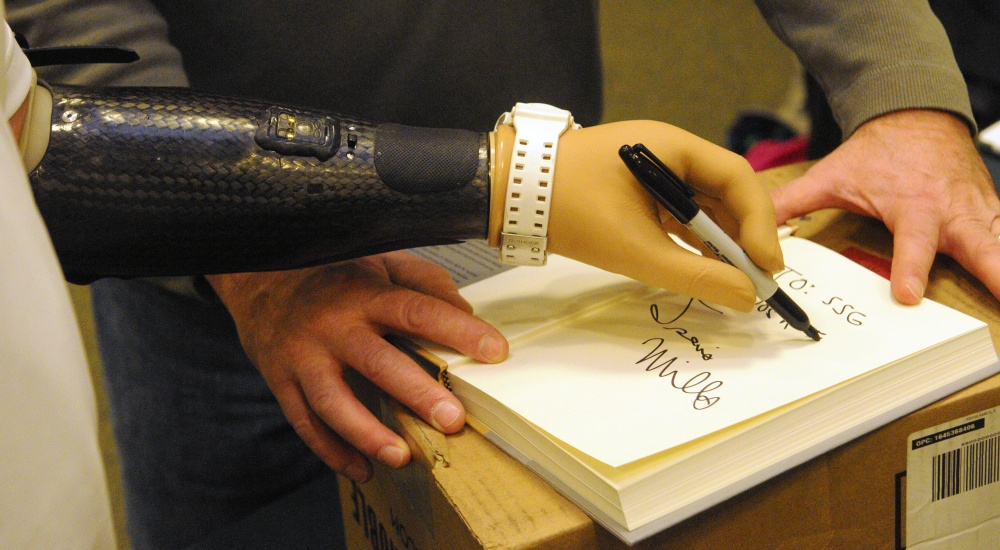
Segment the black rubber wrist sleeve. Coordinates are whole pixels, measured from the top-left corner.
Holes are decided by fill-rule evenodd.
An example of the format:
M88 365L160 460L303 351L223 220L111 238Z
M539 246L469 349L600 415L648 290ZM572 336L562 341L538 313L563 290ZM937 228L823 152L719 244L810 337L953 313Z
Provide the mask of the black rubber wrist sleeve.
M332 114L175 88L98 88L50 86L53 93L52 131L47 152L29 179L68 281L83 283L107 276L124 277L199 274L290 269L415 246L454 242L470 238L486 238L489 212L488 135L462 130L425 129L393 124L377 125Z

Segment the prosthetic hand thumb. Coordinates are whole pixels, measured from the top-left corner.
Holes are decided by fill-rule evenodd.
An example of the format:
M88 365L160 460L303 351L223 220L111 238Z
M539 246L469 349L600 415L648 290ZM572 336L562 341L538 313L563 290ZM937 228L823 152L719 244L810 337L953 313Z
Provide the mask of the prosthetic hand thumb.
M708 254L700 256L676 244L667 234L672 233L704 250L692 235L657 204L633 176L617 154L621 145L642 142L697 191L695 199L710 216L745 249L751 259L766 271L777 272L784 266L777 235L773 204L743 158L668 124L648 121L628 121L569 131L562 136L554 174L552 203L548 229L549 251L698 299L746 311L755 303L755 290L747 275Z

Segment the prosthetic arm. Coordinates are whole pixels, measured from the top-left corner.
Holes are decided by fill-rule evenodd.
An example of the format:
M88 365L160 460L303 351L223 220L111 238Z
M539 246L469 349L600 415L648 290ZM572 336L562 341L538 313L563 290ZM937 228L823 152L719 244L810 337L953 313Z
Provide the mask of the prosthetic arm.
M695 188L724 228L740 242L757 264L773 272L782 267L771 204L744 159L670 125L648 121L631 121L579 129L560 121L558 155L542 146L536 153L521 152L522 137L502 122L492 134L371 123L337 115L175 88L98 88L37 85L26 125L29 135L25 156L35 196L68 280L82 284L99 278L289 270L404 248L485 237L508 252L509 246L546 249L544 241L527 232L526 244L502 244L511 227L508 213L525 214L519 223L538 228L550 251L696 298L745 310L754 303L754 288L744 274L722 262L685 251L666 235L685 231L661 220L657 205L623 166L616 152L623 143L645 142ZM536 171L540 191L527 194L538 199L518 207L507 187L523 179L511 170L529 169L524 160L536 154L543 160Z
M489 136L468 131L418 128L392 124L377 125L328 113L293 108L175 88L99 88L51 86L51 130L44 156L29 178L68 280L82 284L107 275L123 277L285 269L308 266L400 248L486 237L489 218Z

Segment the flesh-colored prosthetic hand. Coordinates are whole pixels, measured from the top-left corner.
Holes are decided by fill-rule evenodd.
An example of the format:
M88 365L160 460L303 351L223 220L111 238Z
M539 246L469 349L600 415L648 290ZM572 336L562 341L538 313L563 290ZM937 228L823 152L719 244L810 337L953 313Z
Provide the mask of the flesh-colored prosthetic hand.
M694 298L746 311L755 303L755 290L747 275L711 256L689 231L670 216L638 183L618 155L619 147L641 142L698 192L695 199L714 220L744 248L753 261L766 271L777 272L784 268L777 236L774 209L767 192L760 186L747 162L737 155L671 125L650 121L627 121L568 131L560 137L556 159L548 228L549 251ZM511 127L499 126L496 133L497 163L493 180L490 240L495 246L499 238L509 157L515 133ZM704 252L705 256L696 255L675 243L667 233L672 233Z

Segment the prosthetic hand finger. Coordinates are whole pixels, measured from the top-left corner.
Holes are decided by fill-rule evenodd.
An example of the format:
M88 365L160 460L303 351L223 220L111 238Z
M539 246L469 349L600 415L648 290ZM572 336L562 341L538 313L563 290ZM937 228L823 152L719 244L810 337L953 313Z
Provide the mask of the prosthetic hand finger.
M766 271L777 272L784 268L783 258L777 235L774 207L769 195L759 183L751 167L742 157L684 132L684 146L678 149L673 161L681 171L680 175L687 183L705 195L704 200L713 216L740 244L754 262ZM669 150L668 144L663 144L663 150Z
M696 199L712 216L744 249L757 265L770 272L780 271L784 266L777 235L774 206L767 192L759 183L751 167L742 157L678 128L666 124L646 121L632 121L615 124L608 132L631 132L664 162L682 179L697 192Z
M655 122L635 121L611 124L567 132L562 136L555 171L551 213L549 221L549 249L553 251L651 284L738 309L747 310L754 304L755 292L748 278L736 269L720 261L683 250L665 234L656 203L635 179L618 156L620 145L642 142L700 193L716 200L710 201L717 216L728 216L738 229L735 239L746 249L749 256L765 270L778 271L783 264L778 243L772 203L744 160L733 154L672 126Z

